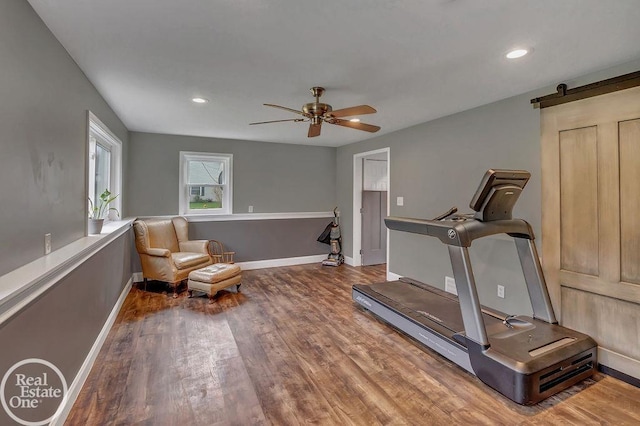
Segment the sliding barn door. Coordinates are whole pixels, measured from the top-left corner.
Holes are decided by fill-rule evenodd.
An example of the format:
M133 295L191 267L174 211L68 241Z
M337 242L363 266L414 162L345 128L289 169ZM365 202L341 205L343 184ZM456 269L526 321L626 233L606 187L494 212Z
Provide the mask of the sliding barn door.
M635 377L640 376L640 86L591 98L541 109L542 156L542 261L554 308L563 325L589 334L598 342L600 363Z

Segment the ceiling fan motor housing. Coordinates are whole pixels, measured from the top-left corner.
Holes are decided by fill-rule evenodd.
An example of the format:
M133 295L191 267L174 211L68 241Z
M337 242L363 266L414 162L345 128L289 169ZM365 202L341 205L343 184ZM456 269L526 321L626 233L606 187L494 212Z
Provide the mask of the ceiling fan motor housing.
M305 115L312 117L320 117L332 111L331 105L317 102L309 103L303 105L302 110Z

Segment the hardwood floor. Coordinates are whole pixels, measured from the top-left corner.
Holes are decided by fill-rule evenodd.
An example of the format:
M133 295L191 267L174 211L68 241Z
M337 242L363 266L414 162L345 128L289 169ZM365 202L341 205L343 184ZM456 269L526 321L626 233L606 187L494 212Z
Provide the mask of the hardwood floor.
M421 349L404 336L357 307L351 300L351 284L384 281L384 266L354 268L344 265L338 268L304 265L243 272L241 293L221 292L221 296L211 305L206 297L188 299L185 292L175 299L154 291L131 290L82 390L67 420L67 425L293 425L309 423L331 425L399 425L502 424L506 425L589 424L640 425L640 389L601 374L531 407L519 406L486 386L475 377L435 353Z

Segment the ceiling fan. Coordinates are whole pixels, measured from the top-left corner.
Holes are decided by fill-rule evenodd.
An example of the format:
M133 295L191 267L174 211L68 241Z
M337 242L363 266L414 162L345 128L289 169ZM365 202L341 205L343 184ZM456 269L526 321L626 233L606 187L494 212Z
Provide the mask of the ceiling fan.
M373 107L366 105L362 105L345 108L337 110L333 110L331 105L319 102L319 99L326 90L322 87L313 87L309 90L315 98L315 102L308 103L303 105L301 111L290 108L273 104L265 104L263 105L281 109L301 115L306 118L300 118L249 123L251 125L290 121L297 122L310 122L308 133L308 137L316 137L320 135L322 122L369 132L377 132L381 127L347 119L342 119L342 117L350 117L360 115L376 113L377 112Z

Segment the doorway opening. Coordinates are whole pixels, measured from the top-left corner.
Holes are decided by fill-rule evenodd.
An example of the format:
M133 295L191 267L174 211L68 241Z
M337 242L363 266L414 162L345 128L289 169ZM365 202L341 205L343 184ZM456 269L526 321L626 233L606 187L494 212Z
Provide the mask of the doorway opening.
M388 232L383 222L384 217L389 215L390 207L388 193L390 186L390 147L354 154L353 197L353 266L363 266L363 250L365 250L365 263L367 260L366 247L363 247L363 237L366 244L377 241L382 245L383 253L375 253L376 256L384 255L384 262L379 263L386 263L388 268ZM378 192L378 198L374 195L373 206L377 202L383 204L379 214L371 214L365 224L367 228L363 231L363 196L364 192ZM369 196L364 194L365 201Z

